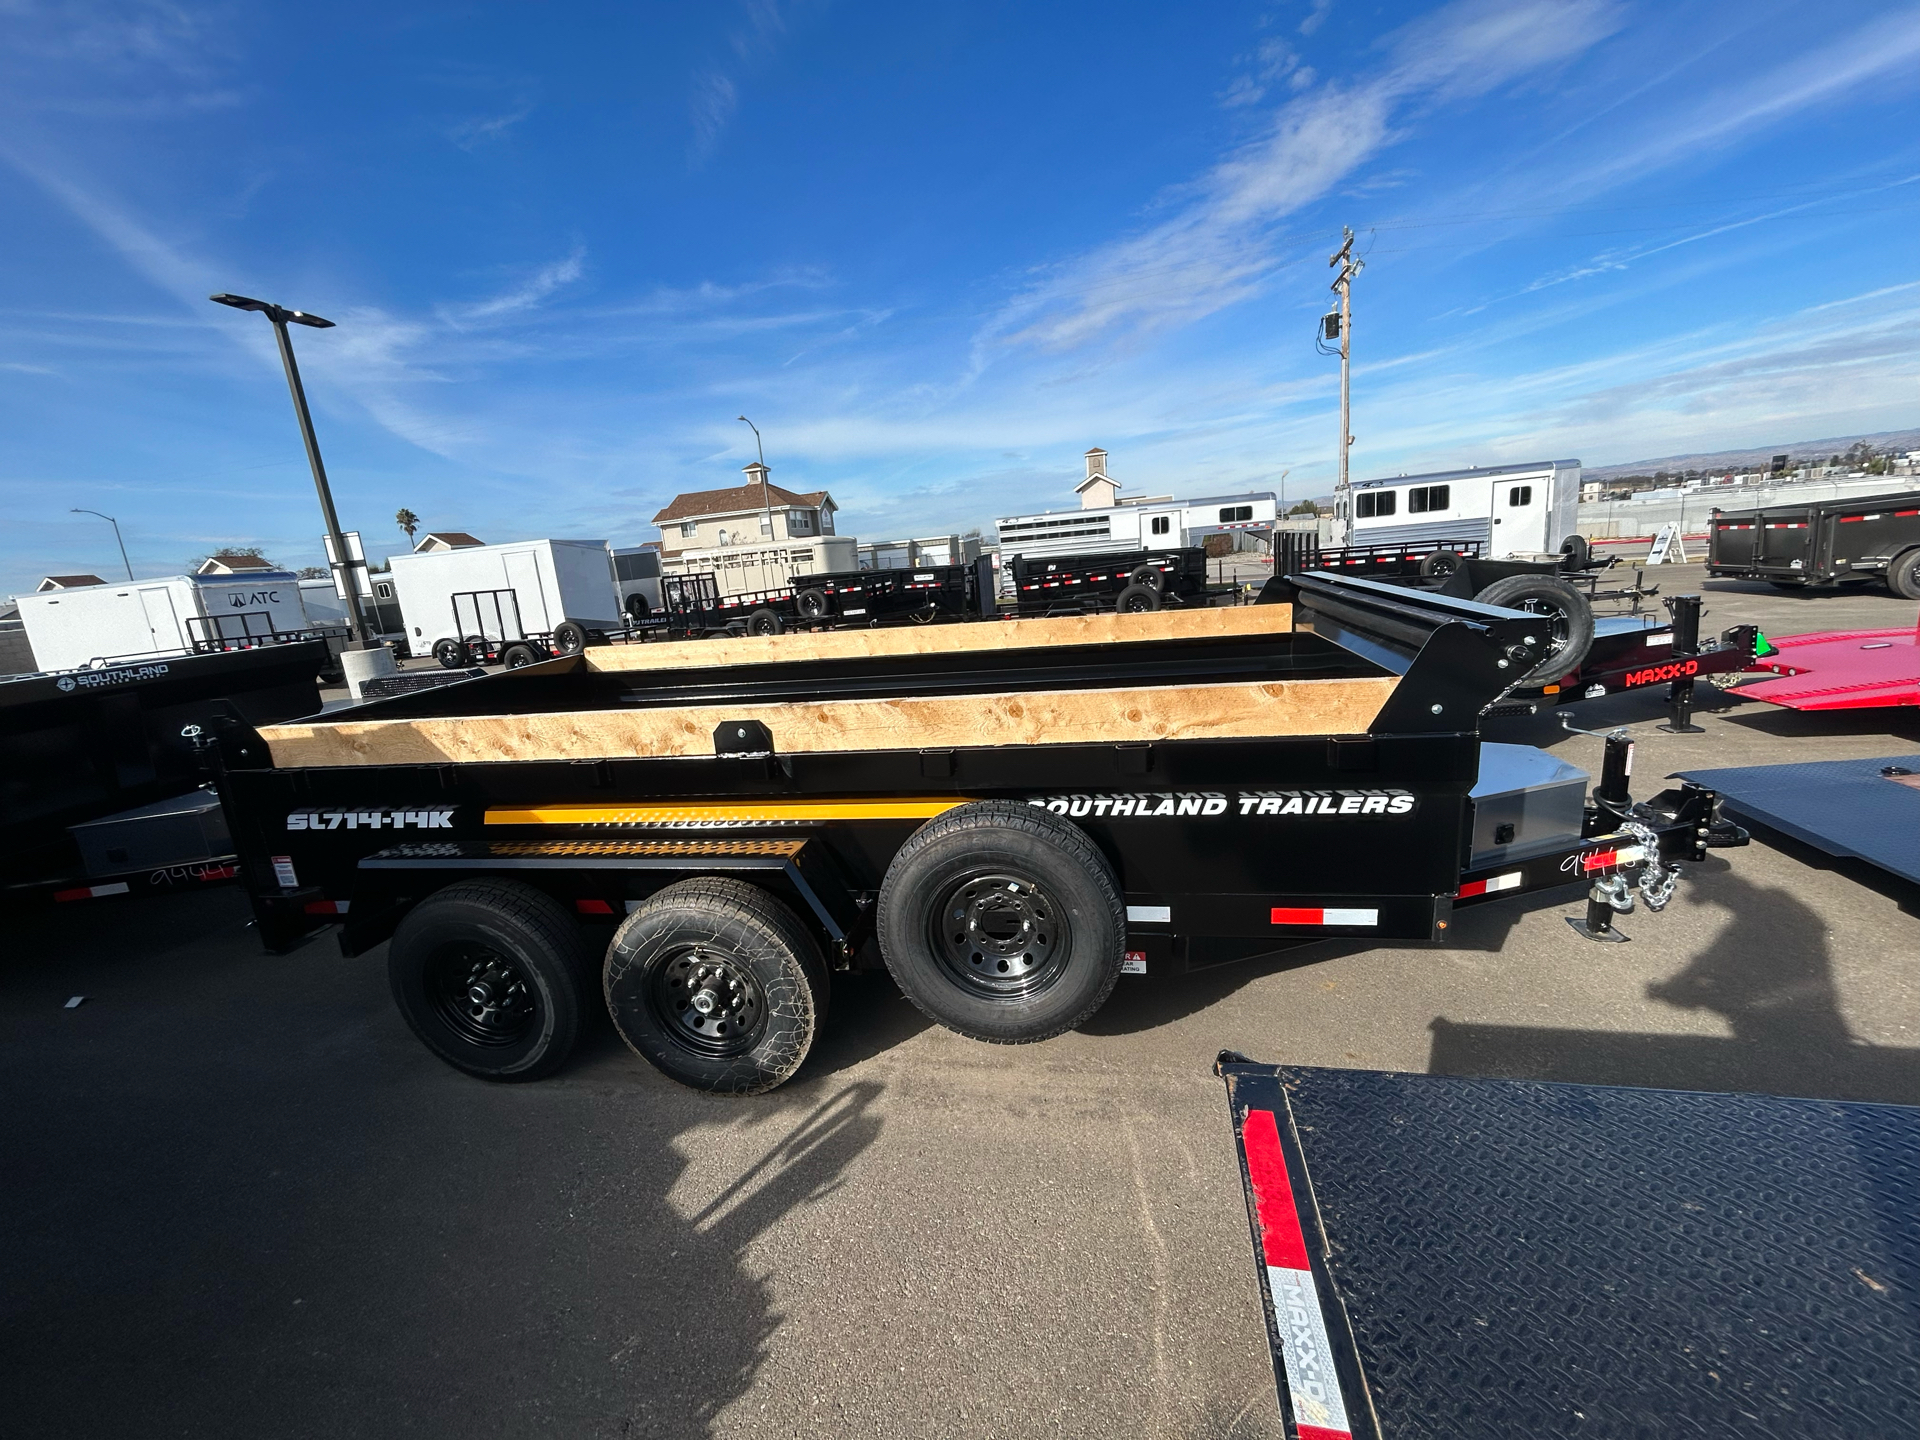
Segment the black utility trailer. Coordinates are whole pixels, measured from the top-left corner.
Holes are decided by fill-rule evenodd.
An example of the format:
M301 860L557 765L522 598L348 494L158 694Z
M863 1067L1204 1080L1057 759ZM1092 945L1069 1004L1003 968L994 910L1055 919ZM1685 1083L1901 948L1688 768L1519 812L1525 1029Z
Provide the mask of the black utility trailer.
M1287 1434L1300 1440L1621 1440L1671 1436L1715 1440L1847 1440L1920 1434L1920 1109L1901 1106L1262 1065L1230 1052L1220 1056L1250 1219L1259 1286Z
M1707 562L1710 577L1766 580L1779 588L1795 589L1880 581L1896 596L1920 601L1920 491L1857 499L1841 499L1740 510L1714 509L1710 525Z
M457 671L494 662L513 670L561 655L577 654L590 643L608 644L608 628L624 628L609 622L584 621L568 618L550 631L528 631L523 624L517 590L505 588L452 593L453 635L435 642L433 656L444 669Z
M1610 739L1602 782L1587 802L1584 775L1535 750L1480 746L1479 717L1533 661L1531 617L1365 581L1303 575L1253 606L796 635L772 649L748 638L677 647L615 646L286 726L229 728L208 740L265 943L281 948L338 919L349 955L385 942L399 1006L424 1042L456 1067L498 1079L530 1078L556 1069L601 994L630 1045L673 1078L711 1091L761 1091L794 1073L825 1011L832 969L885 966L920 1009L961 1034L1004 1043L1041 1039L1085 1022L1125 971L1199 968L1324 940L1443 941L1455 907L1576 882L1590 887L1581 933L1616 940L1611 915L1667 902L1680 862L1745 836L1716 822L1712 791L1683 785L1638 806L1627 797L1628 742Z
M1125 613L1151 613L1164 607L1215 603L1232 594L1229 588L1208 586L1205 549L1189 547L1163 550L1129 551L1051 558L1014 556L1012 560L1016 614L1027 616L1079 614L1107 609Z

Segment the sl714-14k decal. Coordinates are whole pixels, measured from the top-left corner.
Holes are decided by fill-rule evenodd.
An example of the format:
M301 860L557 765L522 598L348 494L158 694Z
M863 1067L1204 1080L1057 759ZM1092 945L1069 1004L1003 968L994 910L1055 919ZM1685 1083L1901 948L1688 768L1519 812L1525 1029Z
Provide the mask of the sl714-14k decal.
M393 808L350 809L332 808L290 812L287 818L287 830L427 829L452 828L453 806L415 809Z
M1157 792L1126 794L1081 794L1032 798L1028 803L1067 817L1111 819L1238 816L1253 817L1405 817L1414 814L1418 802L1412 793L1399 790L1341 790L1201 792Z

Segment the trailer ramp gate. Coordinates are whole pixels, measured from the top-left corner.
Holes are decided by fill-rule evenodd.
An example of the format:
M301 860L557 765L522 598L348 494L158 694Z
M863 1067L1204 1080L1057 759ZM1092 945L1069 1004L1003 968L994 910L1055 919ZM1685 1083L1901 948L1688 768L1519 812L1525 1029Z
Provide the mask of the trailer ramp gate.
M1725 811L1737 818L1759 823L1834 856L1857 859L1920 885L1920 753L1877 758L1689 771L1677 777L1712 787L1723 796Z
M1226 1082L1283 1416L1297 1440L1687 1436L1835 1440L1920 1434L1920 1108L1263 1065L1226 1051L1215 1067Z

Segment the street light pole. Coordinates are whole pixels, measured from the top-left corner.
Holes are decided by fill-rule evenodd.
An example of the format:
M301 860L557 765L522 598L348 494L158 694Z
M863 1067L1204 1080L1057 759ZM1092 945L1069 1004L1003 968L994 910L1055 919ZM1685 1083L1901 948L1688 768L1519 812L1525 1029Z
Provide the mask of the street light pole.
M370 632L364 618L354 572L332 498L287 327L289 321L315 328L333 328L334 322L268 302L222 292L209 297L213 302L264 314L272 324L333 551L331 567L344 590L352 649L368 649Z
M114 531L129 581L133 581L134 578L121 535L115 518L100 512L73 506L71 513L86 513L108 520L113 527Z
M759 430L747 417L741 415L736 418L749 425L756 437L756 449L761 471L761 478L763 489L763 503L765 510L764 524L769 543L774 539L771 516L770 493L764 461L764 451Z

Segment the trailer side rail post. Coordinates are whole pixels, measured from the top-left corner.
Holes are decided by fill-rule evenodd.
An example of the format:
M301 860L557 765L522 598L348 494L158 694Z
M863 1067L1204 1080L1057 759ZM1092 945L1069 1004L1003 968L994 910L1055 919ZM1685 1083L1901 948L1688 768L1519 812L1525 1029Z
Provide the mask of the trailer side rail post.
M1697 660L1699 653L1699 639L1702 599L1699 595L1682 595L1668 598L1666 604L1672 619L1674 661ZM1657 727L1662 731L1675 734L1701 734L1705 729L1692 723L1695 681L1691 675L1681 675L1669 682L1669 721Z

